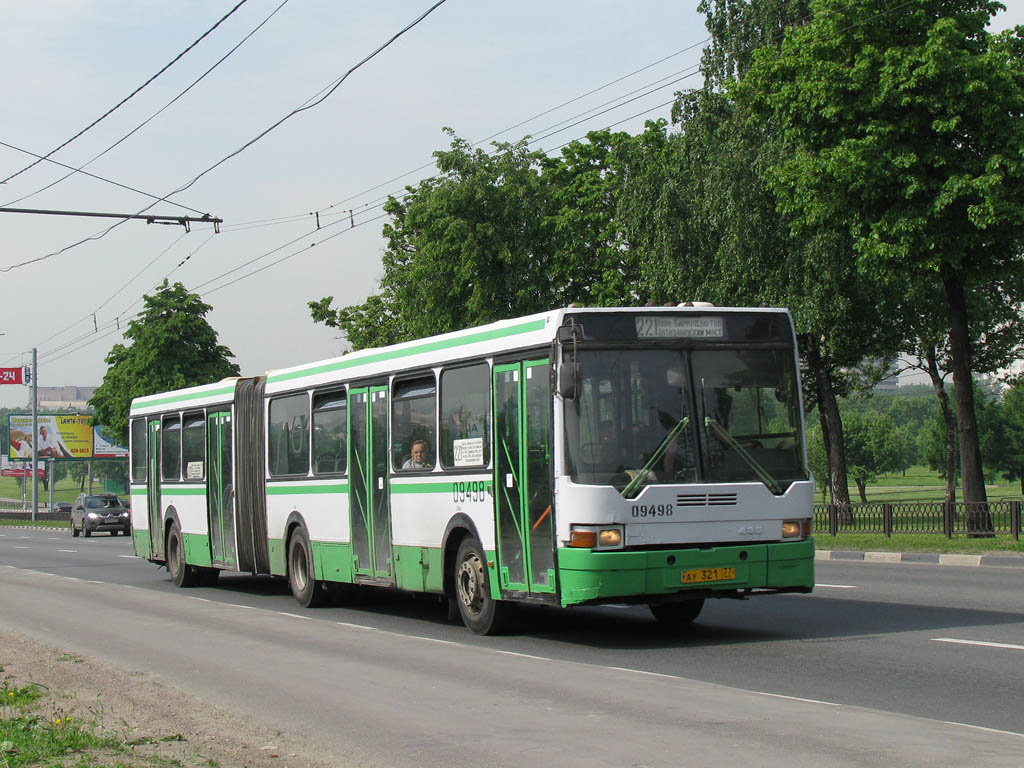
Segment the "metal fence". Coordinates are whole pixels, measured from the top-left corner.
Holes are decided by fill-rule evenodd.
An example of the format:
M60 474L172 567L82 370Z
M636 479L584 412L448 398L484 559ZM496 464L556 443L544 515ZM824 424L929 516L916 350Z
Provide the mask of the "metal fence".
M911 533L920 534L941 534L950 539L953 535L986 534L1009 534L1019 541L1021 533L1022 500L1005 500L984 503L908 502L887 502L845 505L815 504L813 529L815 533L834 535L838 533L880 533L890 537L895 534Z

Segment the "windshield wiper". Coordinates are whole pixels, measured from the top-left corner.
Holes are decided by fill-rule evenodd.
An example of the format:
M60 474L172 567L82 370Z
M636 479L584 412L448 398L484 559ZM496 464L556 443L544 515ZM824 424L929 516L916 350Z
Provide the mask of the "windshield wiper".
M670 445L685 431L689 423L689 417L685 416L674 425L642 468L633 475L630 481L621 492L625 498L633 498L646 484L652 468L662 457Z
M732 448L740 457L755 473L764 485L775 495L781 495L784 491L780 483L738 442L720 425L718 421L710 417L705 417L705 423L723 443Z

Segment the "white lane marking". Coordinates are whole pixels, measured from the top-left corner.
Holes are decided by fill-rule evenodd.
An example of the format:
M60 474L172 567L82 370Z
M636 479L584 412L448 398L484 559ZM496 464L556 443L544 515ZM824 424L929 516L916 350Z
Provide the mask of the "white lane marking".
M1015 736L1024 738L1024 733L1003 730L952 721L943 721L945 724L950 725L963 727L978 730L989 733Z
M854 585L840 585L830 584L816 583L815 588L847 589L855 589L858 587Z
M957 644L970 645L999 648L1024 651L1024 645L1001 643L997 642L983 641L949 638L933 638L934 641Z
M336 621L335 624L346 627L351 628L370 631L380 631L378 628L369 626L346 622Z
M530 659L548 661L552 661L551 658L503 650L497 650L496 652L500 654Z
M133 555L118 555L119 558L137 559L141 559L137 556Z
M307 620L311 620L311 617L280 611L277 612L280 615L296 618Z
M30 548L28 546L20 545L15 545L14 548L17 549L26 549Z
M761 691L755 691L753 692L763 696L807 703L829 706L838 708L842 706L842 705L838 703L791 696Z
M208 599L200 597L192 596L188 596L189 598L190 599L203 602L213 602Z
M633 673L669 679L678 680L683 679L678 676L630 668L618 667L611 666L606 668L613 670Z
M75 553L79 550L60 549L56 550L59 552L68 553Z

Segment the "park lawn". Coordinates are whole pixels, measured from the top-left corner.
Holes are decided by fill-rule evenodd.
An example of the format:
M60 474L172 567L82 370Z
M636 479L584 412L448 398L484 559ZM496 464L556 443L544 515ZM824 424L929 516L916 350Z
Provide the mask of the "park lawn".
M57 482L54 491L54 502L63 501L72 503L81 492L79 481L71 478L63 478ZM22 491L18 478L5 478L0 478L0 498L17 499L22 499ZM46 504L49 500L49 492L40 481L38 491L40 504ZM25 498L31 501L31 485L30 482L25 491Z
M882 475L866 486L867 503L890 502L916 502L943 501L945 497L945 481L936 473L923 466L918 465L910 468L904 473ZM1023 496L1019 480L1007 481L1001 477L995 482L986 486L988 501L1021 500ZM854 503L861 503L857 486L851 483L849 487L850 500ZM820 491L815 494L815 503L825 503L823 495ZM961 500L961 488L957 488L957 501Z
M941 534L895 534L887 539L884 534L842 533L832 536L825 533L814 533L815 549L825 550L904 552L950 554L1003 555L1024 555L1024 539L1018 541L1009 535L1001 535L991 538L969 538L963 534L947 539Z

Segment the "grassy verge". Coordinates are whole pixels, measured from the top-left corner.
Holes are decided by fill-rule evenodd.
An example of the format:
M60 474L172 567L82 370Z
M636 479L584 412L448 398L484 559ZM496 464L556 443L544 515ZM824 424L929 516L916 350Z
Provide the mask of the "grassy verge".
M0 527L8 526L11 527L34 527L53 528L69 530L69 522L66 520L61 521L57 520L39 520L35 521L27 520L4 520L0 519Z
M841 533L835 536L819 533L815 533L814 538L817 549L861 551L880 551L952 554L995 554L1006 555L1019 554L1024 555L1024 540L1016 541L1010 536L997 536L993 538L969 538L962 535L947 539L942 534L896 534L889 538L881 534Z
M37 685L13 686L5 678L0 684L0 768L76 766L74 768L142 768L146 766L175 766L181 763L163 758L137 754L132 747L136 745L108 732L97 722L78 718L55 708L46 691Z

